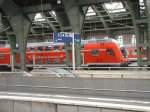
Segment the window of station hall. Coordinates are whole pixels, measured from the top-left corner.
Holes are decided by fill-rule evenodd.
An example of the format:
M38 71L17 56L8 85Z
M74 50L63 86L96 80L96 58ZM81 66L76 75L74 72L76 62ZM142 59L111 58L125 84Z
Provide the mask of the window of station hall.
M92 7L88 7L88 9L86 15L87 16L95 16L96 14L96 13L93 9Z
M52 10L52 11L49 12L51 16L55 18L56 20L56 12Z
M37 13L34 18L34 21L38 22L45 21L46 21L46 20L41 13Z
M122 45L123 47L123 36L119 36L118 35L117 40L121 47Z
M132 44L136 45L134 44L136 44L136 39L135 35L132 35L131 45Z
M126 10L122 2L110 2L108 3L104 3L104 7L107 11L107 12L112 14L113 13L117 13L126 12Z

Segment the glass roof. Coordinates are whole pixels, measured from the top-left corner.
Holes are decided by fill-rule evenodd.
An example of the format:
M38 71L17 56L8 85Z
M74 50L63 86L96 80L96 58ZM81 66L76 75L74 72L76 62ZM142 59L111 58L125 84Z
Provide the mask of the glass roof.
M123 2L112 2L108 3L104 3L104 7L108 12L109 13L115 13L126 12L126 10L122 3Z
M144 0L139 0L140 9L145 9L145 7Z
M87 16L95 16L96 14L96 13L91 6L89 7L88 8L86 15Z
M34 21L45 21L46 20L42 15L41 13L37 13L34 18Z
M53 10L49 12L51 16L55 18L56 20L56 15L55 10L54 12Z

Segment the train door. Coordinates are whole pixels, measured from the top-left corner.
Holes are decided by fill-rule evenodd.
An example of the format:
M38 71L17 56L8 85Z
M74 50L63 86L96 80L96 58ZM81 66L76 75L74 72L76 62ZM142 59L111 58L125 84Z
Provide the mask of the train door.
M97 43L93 43L95 44L86 44L84 47L84 55L83 53L84 57L84 64L95 64L99 63L100 51Z
M94 64L100 63L100 58L101 60L100 55L100 49L96 48L98 49L92 49L91 52L92 62L90 63L96 63Z

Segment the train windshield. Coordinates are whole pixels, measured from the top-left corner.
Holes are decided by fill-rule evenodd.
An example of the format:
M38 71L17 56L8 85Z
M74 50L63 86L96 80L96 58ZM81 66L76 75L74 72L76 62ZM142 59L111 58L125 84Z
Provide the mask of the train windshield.
M125 59L126 57L127 59L128 54L126 49L125 48L121 48L121 51Z

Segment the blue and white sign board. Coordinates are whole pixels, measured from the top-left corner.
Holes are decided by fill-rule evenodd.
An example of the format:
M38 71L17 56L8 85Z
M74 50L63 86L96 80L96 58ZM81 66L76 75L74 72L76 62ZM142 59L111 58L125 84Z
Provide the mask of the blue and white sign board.
M80 42L81 41L80 34L78 33L73 33L59 32L54 32L53 34L53 38L54 42L59 42L68 43L72 42L73 37L74 35L74 41L76 42Z

